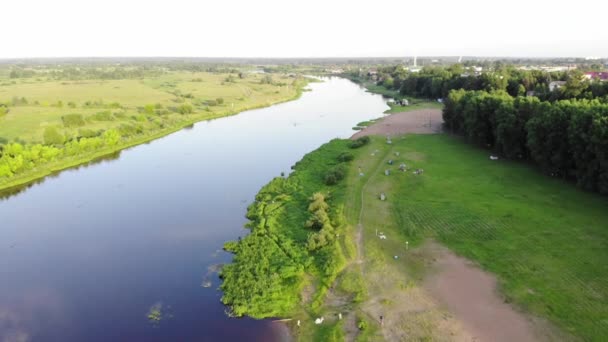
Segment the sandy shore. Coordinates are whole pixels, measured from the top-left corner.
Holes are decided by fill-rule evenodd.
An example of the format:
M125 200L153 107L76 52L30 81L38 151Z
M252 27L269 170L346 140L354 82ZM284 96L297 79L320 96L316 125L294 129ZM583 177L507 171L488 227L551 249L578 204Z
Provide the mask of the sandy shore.
M355 139L363 136L372 135L389 135L393 136L407 133L428 134L440 133L443 122L442 113L441 109L422 109L418 110L392 114L385 117L373 124L354 134L350 139Z

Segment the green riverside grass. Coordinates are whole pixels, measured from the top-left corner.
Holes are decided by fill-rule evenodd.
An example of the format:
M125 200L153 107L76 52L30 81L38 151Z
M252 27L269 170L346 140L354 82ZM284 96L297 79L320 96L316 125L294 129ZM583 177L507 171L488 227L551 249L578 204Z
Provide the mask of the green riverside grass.
M303 320L300 329L290 324L296 340L340 340L344 338L344 321L330 320L319 326L312 324L314 318L333 312L327 301L327 287L334 283L335 292L351 298L351 312L367 323L356 339L361 341L378 339L379 328L373 318L365 317L358 305L366 299L365 279L361 279L356 268L346 267L356 255L353 229L361 211L361 188L371 173L390 169L388 199L393 209L388 213L366 211L368 221L386 222L386 226L397 227L390 234L404 246L407 240L413 249L428 239L434 239L461 255L475 262L498 277L500 289L506 301L531 314L546 318L566 333L587 340L600 340L608 334L608 267L605 262L608 258L608 206L604 197L581 191L571 184L545 176L527 164L504 160L489 160L490 152L470 146L457 137L446 135L408 135L393 138L393 144L387 145L384 137L374 137L369 145L359 149L348 149L349 140L334 140L306 156L287 179L274 180L261 191L249 212L252 218L263 207L263 225L259 215L254 221L259 225L240 243L256 243L253 239L264 239L282 250L276 254L265 254L264 250L251 250L255 255L237 254L234 263L227 268L224 277L225 303L230 304L231 293L249 286L235 271L244 264L259 265L263 259L278 268L267 274L270 279L275 273L283 282L276 295L263 299L254 297L240 313L256 317L286 317ZM327 275L321 270L329 259L305 251L309 196L318 191L327 193L334 220L343 220L340 226L341 237L332 257L338 260ZM335 157L345 151L354 152L355 159L348 163L347 177L334 186L323 185L323 174L336 164ZM366 257L395 252L391 250L374 250L379 244L366 245ZM301 266L288 277L281 277L281 270L289 270L295 259ZM358 164L367 167L364 177L357 173ZM409 172L398 171L398 164L407 163ZM423 175L413 175L412 169L424 169ZM391 167L386 163L389 158L395 160ZM423 275L425 270L409 270ZM304 293L313 288L312 295ZM290 246L292 253L282 246ZM375 157L369 153L376 150Z

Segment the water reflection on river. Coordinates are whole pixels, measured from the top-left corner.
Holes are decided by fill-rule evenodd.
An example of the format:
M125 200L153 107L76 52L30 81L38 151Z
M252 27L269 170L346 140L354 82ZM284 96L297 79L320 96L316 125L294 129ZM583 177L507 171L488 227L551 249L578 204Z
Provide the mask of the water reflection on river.
M231 256L221 251L222 243L248 233L243 228L245 210L259 189L273 177L285 172L306 153L332 138L350 136L355 123L379 116L388 107L380 96L367 93L358 86L346 80L334 78L310 85L313 91L304 93L299 100L212 121L198 123L192 128L122 152L118 158L102 161L84 168L65 171L21 191L6 195L0 202L0 341L172 341L233 340L266 341L278 338L272 322L247 319L229 319L224 312L215 265L230 261Z

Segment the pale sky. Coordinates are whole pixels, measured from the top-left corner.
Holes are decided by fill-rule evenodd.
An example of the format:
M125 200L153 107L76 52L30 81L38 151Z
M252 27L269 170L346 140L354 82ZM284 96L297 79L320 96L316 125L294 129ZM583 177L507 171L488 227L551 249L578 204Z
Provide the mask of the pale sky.
M608 0L565 1L561 0L448 0L393 0L349 1L315 0L298 1L280 0L223 0L219 1L191 0L152 0L144 1L122 0L4 0L0 6L0 58L43 57L179 56L188 57L341 57L420 56L533 56L537 57L570 56L587 56L608 57L608 29L606 25Z

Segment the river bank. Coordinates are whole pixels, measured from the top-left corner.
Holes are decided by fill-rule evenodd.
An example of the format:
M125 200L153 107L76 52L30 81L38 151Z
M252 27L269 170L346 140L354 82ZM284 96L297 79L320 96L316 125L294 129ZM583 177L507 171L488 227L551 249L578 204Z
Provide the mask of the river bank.
M275 330L277 323L249 318L233 319L226 315L226 308L221 302L220 279L209 271L232 261L232 255L221 250L223 243L250 234L243 226L248 221L244 216L258 191L274 177L290 173L290 168L307 153L333 138L349 138L354 123L371 119L388 108L381 97L367 93L347 80L326 77L323 82L311 83L299 99L214 120L198 122L192 127L122 151L119 156L85 167L68 169L20 192L5 197L0 203L0 214L3 218L3 236L1 274L9 274L0 284L0 309L11 314L0 319L0 340L9 334L26 334L38 340L108 341L128 336L132 339L151 341L182 340L225 340L274 341L279 338ZM160 313L158 321L150 322L148 316L151 311Z
M197 122L217 119L238 114L245 111L266 107L290 101L297 100L301 96L304 89L309 83L311 79L304 79L304 81L298 82L294 88L294 93L288 97L280 100L266 103L262 105L258 105L241 107L238 111L229 110L216 113L196 113L189 115L191 118L183 120L161 130L149 132L128 138L121 139L119 143L113 146L108 146L91 152L83 153L40 165L32 169L13 177L0 179L0 192L11 192L16 188L23 187L49 175L54 174L63 170L81 165L86 164L129 148L135 146L155 140L191 126Z
M328 187L322 184L323 174L333 168L338 151L348 151L348 141L335 140L310 153L296 169L295 176L315 180L317 186L308 188L307 194L319 191L330 197L329 208L340 208L343 215L339 245L344 246L343 260L326 291L318 291L317 285L326 283L316 274L303 275L304 285L294 288L297 309L283 313L293 319L288 323L296 340L408 340L412 339L467 340L478 338L501 341L516 339L532 341L591 339L603 334L599 318L605 308L595 301L585 300L591 293L605 293L602 286L606 273L580 273L581 265L575 260L603 260L605 252L600 249L572 250L567 254L554 253L569 247L559 235L569 235L568 241L590 234L600 241L607 241L606 232L601 228L606 219L604 198L580 191L569 184L546 178L531 167L508 161L497 162L489 160L485 151L468 146L457 137L439 134L402 134L421 129L418 115L396 114L397 126L389 116L356 134L354 138L372 134L371 143L356 150L347 166L346 176L339 184ZM300 217L300 222L284 220L281 216L262 216L283 230L275 238L281 240L306 231L306 201L298 208L289 208L289 217ZM285 187L279 197L289 199L302 189ZM548 225L561 233L554 235L537 228ZM521 272L525 269L546 269L540 280L538 273ZM557 200L562 208L559 218L552 212ZM570 307L572 301L585 302L584 306ZM573 310L580 311L576 318L567 313ZM315 325L316 318L324 318L323 323ZM335 149L333 157L326 157L331 149ZM409 123L403 121L406 116L413 121ZM437 133L430 126L427 133ZM574 284L566 279L579 279ZM386 132L392 135L387 143ZM407 172L399 169L406 164ZM278 203L272 196L266 199ZM550 305L554 311L545 310Z

